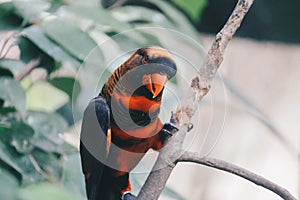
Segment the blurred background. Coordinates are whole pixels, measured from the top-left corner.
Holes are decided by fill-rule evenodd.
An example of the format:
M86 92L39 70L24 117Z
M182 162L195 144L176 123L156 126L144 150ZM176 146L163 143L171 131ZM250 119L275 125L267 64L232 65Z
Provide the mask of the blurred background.
M225 23L237 1L231 0L179 0L157 1L95 0L0 0L0 200L22 200L53 199L62 200L85 199L84 183L78 153L79 133L83 111L89 100L97 94L111 72L136 49L148 45L159 45L169 49L174 55L179 68L175 78L170 82L164 95L161 117L164 121L168 121L171 111L188 98L189 81L199 69L215 35ZM226 50L223 63L208 95L201 103L193 122L195 127L187 136L184 148L231 162L250 170L286 188L296 197L300 197L299 169L300 97L299 87L300 83L300 20L300 0L275 1L261 0L256 1L233 39ZM233 175L191 163L181 163L175 168L160 199L214 200L251 199L275 200L280 198L271 192ZM132 173L133 191L137 194L157 154L151 151L149 160L145 159Z

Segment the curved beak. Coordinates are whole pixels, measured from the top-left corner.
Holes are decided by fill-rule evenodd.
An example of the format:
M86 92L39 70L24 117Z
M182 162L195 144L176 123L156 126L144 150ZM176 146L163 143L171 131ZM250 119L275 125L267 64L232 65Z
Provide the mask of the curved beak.
M142 82L146 87L153 95L154 96L151 98L156 98L161 92L163 90L164 86L168 80L167 76L166 75L162 75L157 73L153 74L145 75L144 74Z

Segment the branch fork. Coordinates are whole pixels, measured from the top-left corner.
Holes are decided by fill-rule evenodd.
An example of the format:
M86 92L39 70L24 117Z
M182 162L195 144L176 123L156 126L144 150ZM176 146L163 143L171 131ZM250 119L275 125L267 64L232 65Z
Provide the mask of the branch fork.
M157 200L159 197L172 171L178 162L192 162L228 172L239 176L265 188L277 194L287 200L297 200L287 190L272 182L250 171L227 162L213 158L207 157L202 157L199 153L193 152L187 152L182 149L182 144L186 135L190 121L194 114L200 102L210 89L210 85L215 75L223 60L223 56L226 48L229 42L239 27L246 14L249 10L254 1L255 0L238 0L237 4L228 20L222 29L217 35L208 53L203 66L200 70L198 76L192 79L191 86L193 90L193 96L186 105L182 106L172 113L171 122L179 127L179 131L171 137L165 146L161 151L153 168L137 197L138 200Z

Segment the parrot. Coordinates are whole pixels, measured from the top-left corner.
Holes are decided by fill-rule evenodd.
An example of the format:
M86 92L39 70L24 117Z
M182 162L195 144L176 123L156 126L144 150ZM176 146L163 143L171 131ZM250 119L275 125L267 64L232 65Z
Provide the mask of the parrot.
M80 136L80 153L82 169L85 180L85 187L88 200L133 200L137 197L133 195L129 178L129 173L139 162L149 149L159 151L166 142L168 138L178 131L178 128L171 122L162 123L158 116L160 111L160 107L162 102L162 96L166 82L176 75L177 69L174 58L168 50L159 46L147 46L137 50L122 64L114 71L103 86L99 95L91 100L84 111Z

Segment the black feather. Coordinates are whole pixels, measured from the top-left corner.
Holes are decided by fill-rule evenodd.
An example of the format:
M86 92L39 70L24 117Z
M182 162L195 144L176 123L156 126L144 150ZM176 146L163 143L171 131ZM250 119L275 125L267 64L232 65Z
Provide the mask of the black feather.
M83 172L86 177L86 187L87 195L89 200L114 199L118 197L107 198L110 196L116 194L116 191L112 191L113 189L111 181L113 177L109 177L110 174L104 172L109 169L104 165L106 158L107 154L106 149L106 138L108 130L110 127L110 112L109 107L106 101L103 97L99 96L91 100L89 104L84 113L81 132L80 150L82 167Z

